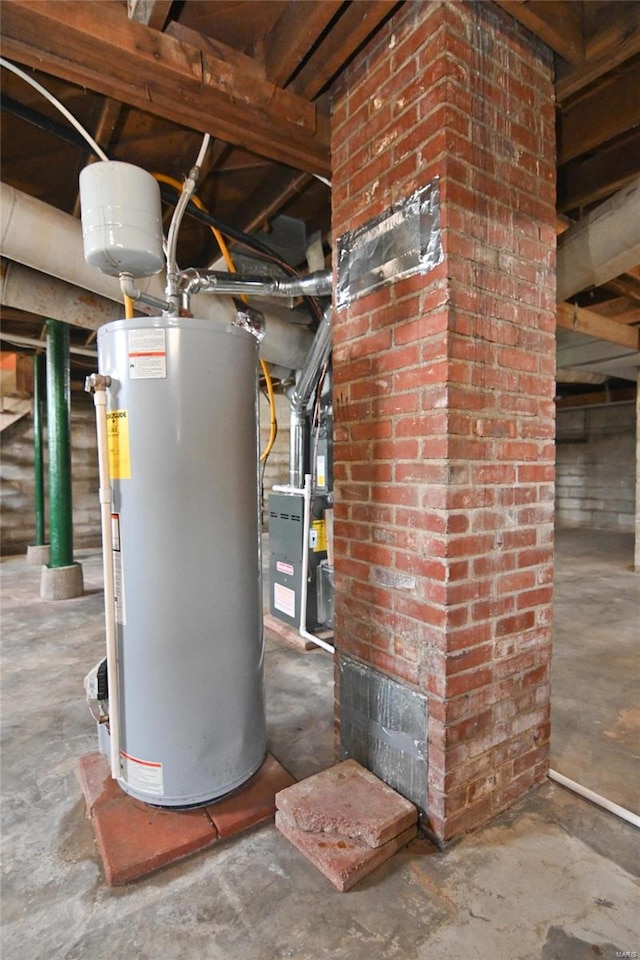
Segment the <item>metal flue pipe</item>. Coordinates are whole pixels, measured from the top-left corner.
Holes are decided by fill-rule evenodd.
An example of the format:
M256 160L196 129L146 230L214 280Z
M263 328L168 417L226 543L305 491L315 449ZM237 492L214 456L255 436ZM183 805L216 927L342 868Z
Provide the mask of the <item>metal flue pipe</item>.
M78 220L2 182L0 186L0 251L10 260L118 303L122 305L122 294L118 279L104 275L85 263L81 224ZM276 305L256 305L264 312L266 327L265 336L259 347L262 359L288 369L300 369L313 343L313 334L303 325L293 323L288 319L289 311ZM231 297L214 297L194 296L192 303L193 314L209 320L227 325L235 319L235 306ZM137 280L136 285L142 292L161 302L165 299L164 281L158 276ZM93 329L100 324L90 319L92 305L89 301L85 323L79 316L76 324ZM46 311L34 310L14 300L12 306L49 316ZM153 314L158 312L150 307L149 312Z
M331 335L332 309L328 306L324 314L305 364L301 371L295 386L289 394L291 407L290 422L290 486L300 488L304 480L304 451L305 411L312 393L318 381L322 367L328 359L331 351Z
M190 268L180 272L180 288L188 297L197 293L210 293L240 295L244 294L269 297L330 296L332 283L330 271L321 271L298 278L277 278L254 276L241 276L237 274Z

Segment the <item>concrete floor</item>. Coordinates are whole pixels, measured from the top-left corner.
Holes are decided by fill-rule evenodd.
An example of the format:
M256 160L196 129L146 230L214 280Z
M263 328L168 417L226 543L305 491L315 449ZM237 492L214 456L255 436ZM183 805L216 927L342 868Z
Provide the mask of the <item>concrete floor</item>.
M87 593L76 600L53 603L39 600L39 572L17 557L2 561L3 667L2 791L3 795L2 958L6 960L292 960L460 960L579 960L621 956L616 951L640 951L640 922L637 909L640 832L549 782L492 824L441 853L420 839L347 894L338 894L269 823L129 887L106 887L76 777L77 757L96 748L95 727L83 700L82 677L103 653L101 570L97 554L81 554ZM270 637L267 658L268 724L271 750L298 779L327 766L333 761L331 661L325 652L301 653Z
M551 765L555 770L640 815L640 574L633 573L634 539L633 533L570 529L556 531L554 646L552 670L552 720Z

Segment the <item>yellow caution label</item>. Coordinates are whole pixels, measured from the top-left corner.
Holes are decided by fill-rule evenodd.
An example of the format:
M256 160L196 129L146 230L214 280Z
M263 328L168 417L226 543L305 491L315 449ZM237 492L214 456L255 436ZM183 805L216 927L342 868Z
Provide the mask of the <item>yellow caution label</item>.
M107 412L107 430L110 478L116 480L131 479L129 428L128 415L127 410L115 410Z
M312 535L311 540L313 552L326 552L327 546L326 525L324 519L320 520L313 520L312 525Z

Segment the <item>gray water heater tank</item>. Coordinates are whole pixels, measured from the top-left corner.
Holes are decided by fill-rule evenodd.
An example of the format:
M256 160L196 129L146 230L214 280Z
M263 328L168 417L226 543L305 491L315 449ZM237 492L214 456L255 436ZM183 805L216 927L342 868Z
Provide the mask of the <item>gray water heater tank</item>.
M251 334L238 328L214 329L210 322L192 318L139 318L110 322L98 331L99 372L113 378L108 394L109 459L112 479L112 549L114 562L121 729L121 787L133 797L162 807L202 804L232 791L259 769L265 756L265 724L258 489L257 342Z

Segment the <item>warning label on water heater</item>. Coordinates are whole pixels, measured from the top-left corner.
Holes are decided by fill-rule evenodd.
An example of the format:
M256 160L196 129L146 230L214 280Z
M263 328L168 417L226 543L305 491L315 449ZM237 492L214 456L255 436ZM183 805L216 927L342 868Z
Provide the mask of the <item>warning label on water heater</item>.
M161 763L147 761L132 757L121 750L121 755L124 779L128 786L138 791L160 796L164 794L163 777L163 768Z
M106 412L109 468L110 478L114 480L131 479L129 428L128 414L127 410L115 410Z
M148 379L166 379L166 350L165 329L148 328L146 329L132 330L128 332L128 354L129 378L133 380Z

